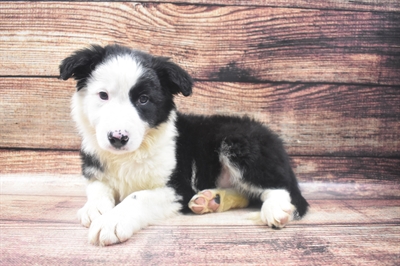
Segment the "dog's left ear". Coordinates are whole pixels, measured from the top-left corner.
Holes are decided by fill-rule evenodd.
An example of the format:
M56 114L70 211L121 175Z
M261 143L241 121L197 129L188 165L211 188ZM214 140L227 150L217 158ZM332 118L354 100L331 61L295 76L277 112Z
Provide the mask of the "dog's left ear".
M169 58L163 57L153 57L152 67L156 72L160 80L162 86L168 89L172 94L176 94L181 93L185 96L191 95L192 91L193 81L190 75L178 65L170 61L169 62Z

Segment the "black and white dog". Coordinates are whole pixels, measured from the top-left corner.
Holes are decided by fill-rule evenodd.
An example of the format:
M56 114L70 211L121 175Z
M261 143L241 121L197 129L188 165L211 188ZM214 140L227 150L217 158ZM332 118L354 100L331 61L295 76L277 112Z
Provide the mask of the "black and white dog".
M246 207L250 201L258 201L262 204L259 218L263 224L277 228L283 227L294 218L300 218L307 212L308 204L302 196L281 140L265 126L247 117L186 115L177 112L174 102L174 95L180 93L188 97L192 91L192 79L184 70L164 57L158 57L117 45L111 45L106 47L94 46L78 51L62 61L60 68L60 78L66 80L72 77L77 81L77 90L72 99L72 114L82 138L82 174L88 179L87 202L77 213L83 226L89 227L89 242L98 245L109 245L125 241L141 228L182 212L204 213L225 211L232 208Z

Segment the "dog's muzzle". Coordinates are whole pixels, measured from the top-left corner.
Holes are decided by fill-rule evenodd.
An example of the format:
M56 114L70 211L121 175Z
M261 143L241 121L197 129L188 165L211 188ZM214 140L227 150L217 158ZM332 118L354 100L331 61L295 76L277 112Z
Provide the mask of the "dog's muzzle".
M108 133L108 137L109 141L114 148L119 149L126 145L129 140L129 136L128 136L127 132L122 133L120 130L118 131L110 132Z

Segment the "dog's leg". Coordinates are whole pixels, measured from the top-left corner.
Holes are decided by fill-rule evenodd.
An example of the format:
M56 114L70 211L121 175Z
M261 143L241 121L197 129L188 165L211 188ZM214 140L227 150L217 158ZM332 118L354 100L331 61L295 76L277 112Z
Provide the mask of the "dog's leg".
M210 189L201 191L192 198L189 203L189 207L193 212L197 214L201 214L213 212L221 212L226 211L230 209L237 208L243 208L248 207L249 201L246 197L232 189Z
M78 211L78 218L83 226L89 227L93 221L99 217L112 209L115 205L114 192L112 188L101 182L96 180L97 181L91 181L87 186L86 192L87 196L87 201L85 205Z
M103 246L123 242L129 239L134 233L147 226L177 214L181 208L181 204L177 202L179 199L175 192L172 188L165 187L152 190L146 190L135 192L126 197L123 201L110 211L93 221L89 231L89 242L93 244Z
M291 203L291 199L290 195L288 191L284 189L267 189L261 194L261 199L263 203L260 214L261 222L273 228L283 228L289 221L293 220L293 214L296 208Z

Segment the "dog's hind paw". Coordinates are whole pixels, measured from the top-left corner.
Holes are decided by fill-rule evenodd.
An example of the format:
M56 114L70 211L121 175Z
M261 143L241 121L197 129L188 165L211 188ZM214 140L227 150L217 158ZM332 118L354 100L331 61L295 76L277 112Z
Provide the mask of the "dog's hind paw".
M193 212L197 214L201 214L213 212L217 212L219 207L220 207L220 194L218 194L218 190L204 190L193 196L189 203L189 207Z
M246 207L250 203L246 197L232 189L209 189L201 191L193 197L190 201L188 205L189 207L194 213L199 214L228 211L227 210L235 208L242 208Z
M295 208L291 203L291 199L289 194L286 190L280 189L274 190L265 190L263 197L264 202L262 206L260 216L262 223L267 225L273 228L277 228L277 229L285 227L287 223L293 220L293 216Z

